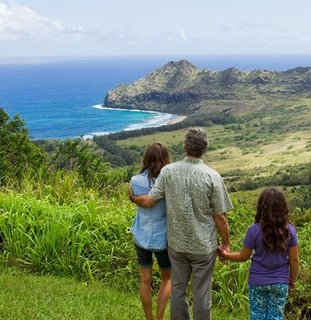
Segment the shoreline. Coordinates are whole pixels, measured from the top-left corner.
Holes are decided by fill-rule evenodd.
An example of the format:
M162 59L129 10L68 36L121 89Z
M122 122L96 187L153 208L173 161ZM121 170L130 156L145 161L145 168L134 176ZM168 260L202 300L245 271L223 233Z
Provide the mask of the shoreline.
M187 118L189 117L187 116L181 115L183 116L178 116L174 119L169 121L166 125L170 125L178 123L186 119Z
M173 119L167 121L163 124L159 124L150 126L149 125L145 126L140 126L136 128L135 127L130 129L131 126L135 126L138 124L133 124L126 128L125 129L111 132L103 131L96 132L84 134L78 135L80 136L66 137L43 137L39 138L35 137L30 138L34 141L39 140L64 140L68 139L71 140L81 138L84 140L91 140L96 136L102 136L124 131L130 131L141 130L149 127L150 128L156 128L156 127L172 125L180 122L188 118L188 116L182 115L177 115L164 113L157 111L138 110L140 109L135 110L118 108L120 109L112 108L107 108L101 105L94 105L93 108L102 109L116 110L121 111L132 111L141 112L152 113L160 115L175 116ZM159 121L155 121L156 124Z

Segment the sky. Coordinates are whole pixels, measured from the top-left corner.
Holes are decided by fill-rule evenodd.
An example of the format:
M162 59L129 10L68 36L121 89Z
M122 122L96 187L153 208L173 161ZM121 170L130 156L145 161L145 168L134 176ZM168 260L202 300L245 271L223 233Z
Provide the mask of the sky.
M18 57L23 56L38 57L42 56L65 57L98 57L126 55L185 55L232 54L311 54L311 0L164 0L26 0L8 1L0 0L0 57Z

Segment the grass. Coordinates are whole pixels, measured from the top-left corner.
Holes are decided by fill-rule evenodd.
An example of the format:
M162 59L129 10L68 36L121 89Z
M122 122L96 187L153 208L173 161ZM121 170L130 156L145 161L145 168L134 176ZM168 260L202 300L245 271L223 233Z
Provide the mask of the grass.
M21 269L2 269L0 263L0 319L143 319L137 294L138 290L138 273L132 237L127 231L135 212L135 206L128 201L126 192L121 192L121 184L117 194L107 198L83 199L83 193L73 202L59 204L50 196L36 198L31 189L19 194L11 190L0 192L0 234L1 242L0 260L4 265ZM241 263L216 264L213 283L214 319L247 319L247 275L248 263ZM307 302L310 296L310 246L309 237L311 230L310 211L297 210L293 217L297 228L300 246L301 273L297 293L291 300L292 320L302 311L307 312ZM228 216L233 250L239 250L247 227L253 222L254 206L260 190L255 190L250 192L237 192L231 194L235 209ZM302 188L286 188L287 194L292 196L296 193L302 194ZM40 276L21 273L17 271L22 269ZM155 272L154 286L157 287L159 279Z
M111 288L104 283L98 282L89 283L85 282L79 282L69 278L62 277L40 276L25 274L18 271L2 271L0 275L1 289L0 297L1 301L0 306L0 318L8 320L13 319L29 320L38 319L63 319L87 320L90 319L142 319L143 317L138 298L135 294L123 292Z
M131 268L134 252L132 248L131 237L127 230L135 213L135 209L125 195L108 198L84 199L81 193L81 200L62 204L56 203L48 195L43 199L36 199L32 193L16 193L10 192L0 192L0 236L3 242L1 247L0 256L9 265L19 265L34 272L51 273L58 275L76 276L91 279L95 276L99 278L105 278L108 274L115 274L115 266L123 267L125 272Z
M139 320L144 319L138 293L131 293L120 290L113 285L98 281L88 282L80 282L70 278L27 274L15 269L0 268L0 281L1 285L0 298L0 319L11 320L34 320L32 319L65 320L69 319L78 320L122 320L126 319ZM229 320L243 320L247 319L247 314L234 315L228 313L219 306L213 307L213 319L216 320L224 319ZM169 320L169 307L166 311L165 319Z
M109 199L81 199L69 204L55 202L49 197L42 199L36 199L33 194L17 194L12 191L0 193L0 235L2 239L0 258L8 266L15 266L15 268L0 268L0 319L116 319L143 319L140 303L138 297L138 271L131 237L126 231L136 210L123 193ZM213 296L214 304L213 309L214 319L228 319L247 320L247 274L248 264L229 263L225 264L217 263L214 275ZM310 246L309 238L311 225L307 215L311 213L297 211L295 218L300 243L301 265L301 273L297 295L292 299L291 306L293 316L287 319L294 320L301 310L307 310L307 301L311 291L308 284L310 279ZM260 190L249 192L238 192L231 195L236 209L228 214L231 231L232 250L240 249L245 230L253 220L253 209ZM297 188L287 190L291 195L291 191L300 192ZM154 286L158 286L158 279L155 275ZM17 270L23 270L35 274L22 273Z

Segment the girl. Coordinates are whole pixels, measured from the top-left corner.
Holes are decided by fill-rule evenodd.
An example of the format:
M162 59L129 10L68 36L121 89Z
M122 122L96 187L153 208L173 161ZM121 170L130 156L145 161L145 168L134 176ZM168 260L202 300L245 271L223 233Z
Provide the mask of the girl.
M146 319L153 320L152 311L152 265L153 263L152 256L154 253L161 271L161 283L157 298L157 312L156 319L161 320L163 319L166 306L170 295L171 287L171 275L170 268L171 266L167 250L166 225L166 212L164 200L160 200L156 205L151 208L138 207L135 219L131 228L134 238L140 269L141 280L140 281L140 296ZM169 153L167 148L161 143L154 143L146 149L143 159L143 165L139 175L132 177L131 182L131 187L133 194L137 195L148 194L161 170L165 165L169 163Z
M248 279L249 289L250 315L250 320L279 320L283 319L284 308L288 294L288 289L294 290L298 271L298 243L296 231L293 225L288 222L289 211L287 202L282 192L275 188L268 188L261 193L257 203L257 212L255 218L255 223L248 228L244 241L244 245L239 253L230 253L219 247L218 250L220 257L233 261L243 262L249 259L252 253L253 253Z

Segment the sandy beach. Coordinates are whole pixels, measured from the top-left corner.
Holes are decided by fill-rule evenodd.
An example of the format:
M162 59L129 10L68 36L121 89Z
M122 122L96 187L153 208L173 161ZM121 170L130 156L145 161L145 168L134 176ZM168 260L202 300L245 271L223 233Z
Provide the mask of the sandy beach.
M186 116L178 116L178 117L172 120L168 123L169 125L177 123L182 121L188 117Z

